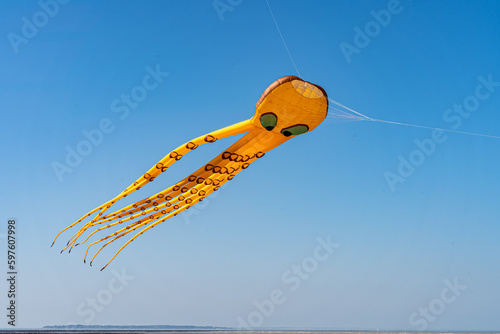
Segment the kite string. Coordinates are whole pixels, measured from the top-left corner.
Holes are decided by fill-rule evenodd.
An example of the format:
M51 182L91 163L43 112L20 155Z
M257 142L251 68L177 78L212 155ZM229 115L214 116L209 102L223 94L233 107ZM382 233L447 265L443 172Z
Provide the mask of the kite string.
M330 98L327 98L332 102L343 108L350 111L354 113L359 116L352 115L353 119L357 119L361 121L369 121L390 124L403 126L410 127L420 128L434 130L470 135L491 138L500 139L500 136L484 134L462 131L425 126L407 123L398 122L378 119L371 118L339 103ZM338 109L334 107L329 107L339 112L341 112L336 116L341 117L347 117L342 114L347 112Z
M285 41L277 22L275 18L271 8L269 4L268 0L266 0L267 5L276 27L279 34L286 50L295 69L299 77L301 77L301 76L296 65L290 52Z
M356 111L341 104L337 102L332 99L327 98L332 102L360 116L351 116L355 119L362 121L369 121L390 124L403 126L410 127L420 128L434 130L463 134L491 138L500 139L500 136L497 136L477 133L462 131L425 126L407 123L397 122L385 120L371 118ZM336 116L343 117L347 117L344 115L341 114L346 112L333 107L329 107L341 113Z
M477 136L500 139L500 136L489 135L455 130L438 128L398 122L376 119L369 117L346 106L328 97L328 100L333 103L342 108L351 112L356 115L349 115L348 112L340 110L334 107L329 107L332 109L340 112L337 116L346 118L357 119L361 121L370 121L389 124L398 125L409 127L421 128L455 133ZM287 45L268 1L269 0L265 0L278 32L281 38L283 44L296 71L299 77L301 77L300 73L287 46Z
M329 97L328 96L328 100L333 103L340 107L350 111L355 114L359 116L361 116L362 120L369 120L373 121L373 119L352 109L347 107L340 103L336 101ZM332 109L339 110L335 108L334 108Z
M411 124L396 122L384 120L375 119L371 119L371 121L390 124L399 125L403 126L421 128L435 130L449 132L463 134L477 136L499 139L500 139L500 136L497 136L484 134L469 132L446 129L441 128L424 126Z

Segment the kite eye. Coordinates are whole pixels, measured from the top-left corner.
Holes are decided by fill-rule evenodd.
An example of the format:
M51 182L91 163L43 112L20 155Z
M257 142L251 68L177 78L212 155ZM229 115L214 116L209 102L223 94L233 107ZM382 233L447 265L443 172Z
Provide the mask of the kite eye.
M297 125L282 129L281 133L285 136L288 137L292 135L298 135L307 132L309 129L307 125Z
M260 119L261 124L265 129L269 131L273 130L277 123L277 117L275 114L271 113L265 113L267 114L263 114Z

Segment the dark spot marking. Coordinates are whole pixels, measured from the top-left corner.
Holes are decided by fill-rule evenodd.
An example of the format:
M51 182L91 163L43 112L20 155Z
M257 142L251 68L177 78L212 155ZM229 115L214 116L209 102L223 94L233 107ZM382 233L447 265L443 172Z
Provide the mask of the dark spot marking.
M216 138L215 137L211 135L208 135L203 139L207 142L213 143L214 142L218 139Z

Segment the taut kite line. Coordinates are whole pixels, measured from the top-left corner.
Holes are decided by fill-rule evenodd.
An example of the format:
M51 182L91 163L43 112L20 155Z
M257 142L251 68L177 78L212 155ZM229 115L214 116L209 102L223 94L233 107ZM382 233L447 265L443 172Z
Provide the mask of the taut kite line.
M104 247L130 233L136 232L114 255L101 270L105 268L130 242L146 231L200 202L234 176L269 151L296 136L313 130L327 117L328 107L328 97L323 88L303 80L295 76L287 76L277 80L266 89L256 104L255 113L252 118L199 137L176 148L116 197L94 209L75 222L58 233L54 240L53 245L60 234L94 214L96 216L81 227L69 240L63 251L74 246L85 243L96 232L124 223L126 226L88 245L84 260L86 259L90 246L103 242L102 246L95 254L90 263ZM208 163L176 184L158 193L111 213L105 214L109 208L119 200L134 192L153 180L184 155L195 149L200 145L242 133L247 133L231 146ZM88 229L100 225L82 241L76 242Z

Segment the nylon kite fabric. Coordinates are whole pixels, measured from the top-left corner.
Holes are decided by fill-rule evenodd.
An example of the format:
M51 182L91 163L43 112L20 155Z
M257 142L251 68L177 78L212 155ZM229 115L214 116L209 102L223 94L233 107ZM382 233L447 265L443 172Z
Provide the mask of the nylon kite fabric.
M254 116L250 119L209 133L194 139L178 147L167 155L117 196L89 212L57 234L52 245L62 233L89 218L77 232L72 235L63 251L87 242L95 233L120 225L125 226L112 233L89 244L85 253L84 262L92 245L102 244L91 259L90 264L103 248L115 241L131 233L132 237L124 243L109 261L101 270L105 268L129 243L148 230L200 202L244 169L271 150L292 138L315 129L327 117L328 107L328 98L326 92L320 87L294 76L286 76L277 80L266 89L256 104ZM247 133L224 151L209 162L182 180L160 192L111 213L107 211L118 201L152 181L185 155L201 145L243 133ZM83 234L91 228L95 228L85 239Z

